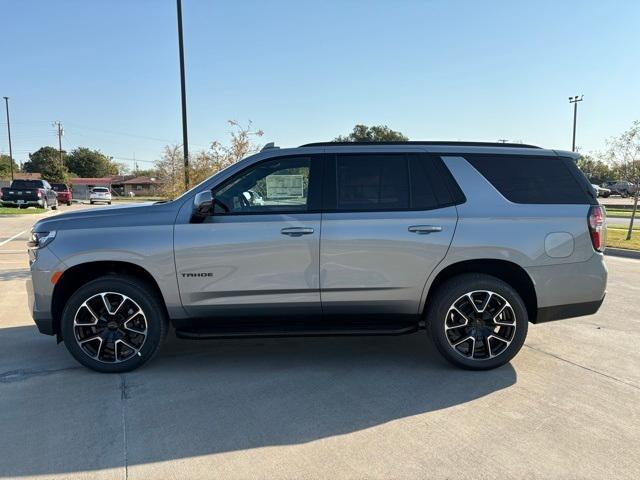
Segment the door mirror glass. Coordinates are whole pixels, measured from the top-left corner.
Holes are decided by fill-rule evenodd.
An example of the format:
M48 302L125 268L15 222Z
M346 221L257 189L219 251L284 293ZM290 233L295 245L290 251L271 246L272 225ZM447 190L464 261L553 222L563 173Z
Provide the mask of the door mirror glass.
M192 220L197 223L201 222L207 217L211 216L213 213L213 208L214 202L213 195L211 190L206 190L198 193L195 197L193 203Z

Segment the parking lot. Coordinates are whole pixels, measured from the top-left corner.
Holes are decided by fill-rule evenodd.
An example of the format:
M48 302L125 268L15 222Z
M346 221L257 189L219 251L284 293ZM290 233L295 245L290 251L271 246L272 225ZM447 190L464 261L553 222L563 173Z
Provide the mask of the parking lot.
M56 339L39 334L29 315L24 284L29 274L25 245L28 231L39 215L0 217L0 477L89 478L336 478L593 478L640 479L640 260L608 257L609 285L606 301L597 315L532 326L524 348L511 364L489 372L467 372L449 366L435 351L424 332L396 337L306 338L199 341L195 343L171 337L157 358L140 370L120 375L97 374L78 365ZM61 207L65 211L93 206Z

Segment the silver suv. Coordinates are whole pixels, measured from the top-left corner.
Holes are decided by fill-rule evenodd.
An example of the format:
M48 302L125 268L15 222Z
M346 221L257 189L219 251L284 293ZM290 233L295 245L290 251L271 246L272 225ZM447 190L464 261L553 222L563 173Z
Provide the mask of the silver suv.
M371 335L412 333L426 327L439 352L453 364L470 369L490 369L508 362L522 348L529 324L595 313L604 299L607 275L603 257L606 230L604 209L598 205L594 189L576 167L574 154L525 145L454 142L406 142L366 144L315 143L291 149L268 147L209 178L171 202L65 213L36 222L29 245L31 276L28 287L33 317L41 333L57 336L79 362L102 373L134 370L156 354L172 323L178 337L189 339L300 335Z

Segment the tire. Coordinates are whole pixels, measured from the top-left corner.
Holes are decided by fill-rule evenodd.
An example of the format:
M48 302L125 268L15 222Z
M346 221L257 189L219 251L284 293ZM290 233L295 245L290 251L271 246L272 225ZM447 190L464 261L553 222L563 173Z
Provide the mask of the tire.
M67 206L71 206L72 203L69 201L68 203L67 201Z
M111 202L109 200L108 205L111 205Z
M92 201L90 201L90 205L93 205L95 203Z
M472 273L457 276L447 281L439 287L429 305L427 312L428 329L438 351L451 363L462 368L472 370L486 370L495 368L507 363L519 352L526 338L528 326L528 316L525 304L515 289L500 279L489 275Z
M154 290L138 278L124 275L120 276L111 275L101 277L82 286L68 300L63 310L61 324L62 335L65 345L73 357L81 364L93 370L104 373L118 373L131 371L141 366L155 356L166 337L169 323L162 301ZM107 301L112 311L107 310ZM75 319L81 326L74 325ZM141 313L135 313L139 309Z
M50 208L52 208L52 210L57 210L58 206L58 202L56 201L54 205Z

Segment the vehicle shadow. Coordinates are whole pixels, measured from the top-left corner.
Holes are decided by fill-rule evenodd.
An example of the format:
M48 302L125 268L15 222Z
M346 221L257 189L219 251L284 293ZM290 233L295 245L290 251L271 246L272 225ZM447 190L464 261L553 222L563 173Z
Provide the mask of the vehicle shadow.
M24 358L16 360L26 366L8 374L0 357L0 422L3 426L0 442L0 475L16 476L66 474L153 463L270 446L299 444L370 428L407 417L420 415L466 403L513 385L517 377L512 365L485 372L468 372L451 367L440 358L424 333L395 337L291 338L281 339L189 341L170 339L158 358L142 369L123 375L101 375L77 366L62 346L56 347L52 338L38 336L31 326L0 330L0 342L7 345L23 342L22 349L11 347L9 351ZM9 364L17 365L15 357Z
M23 269L17 269L13 270L7 270L0 272L0 282L16 280L21 280L26 279L30 277L30 271Z

